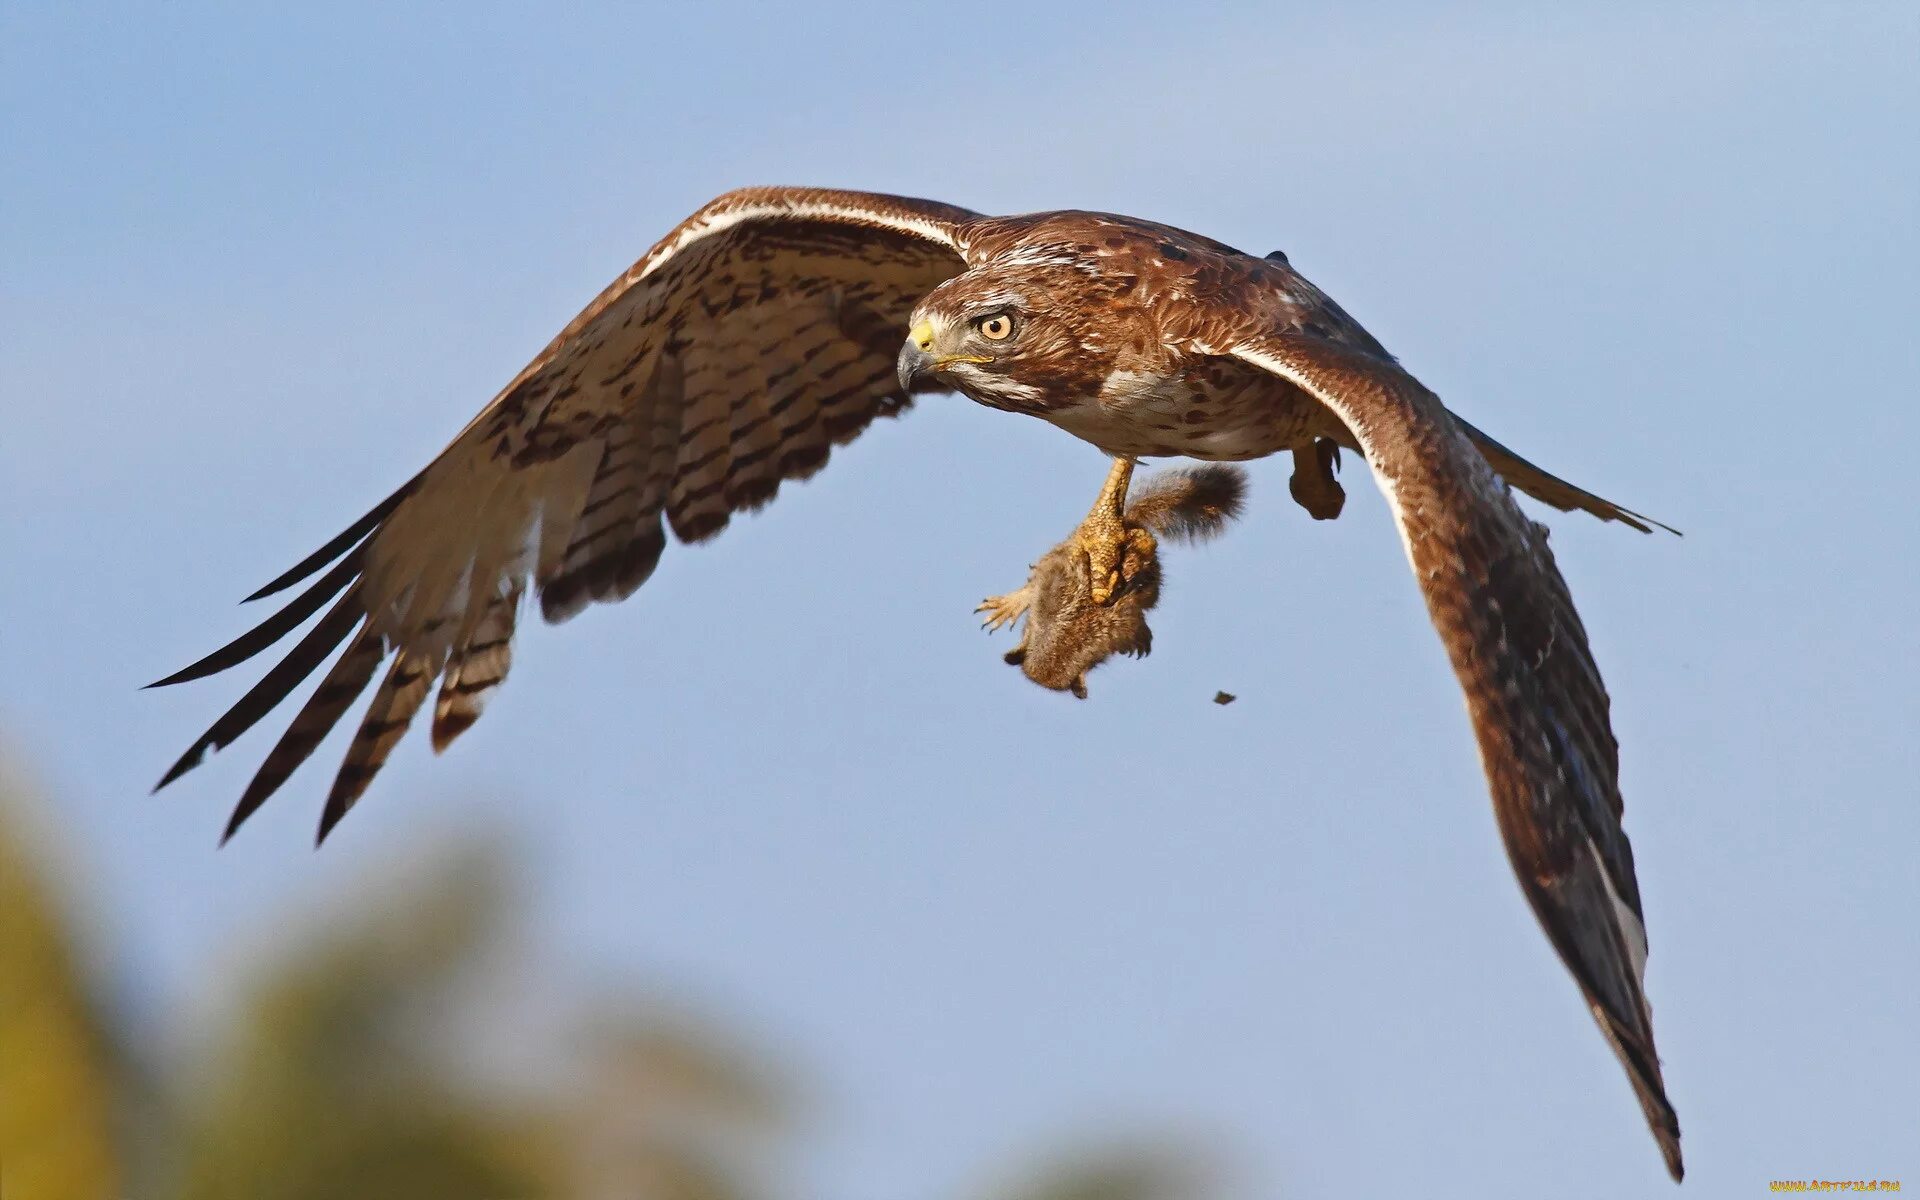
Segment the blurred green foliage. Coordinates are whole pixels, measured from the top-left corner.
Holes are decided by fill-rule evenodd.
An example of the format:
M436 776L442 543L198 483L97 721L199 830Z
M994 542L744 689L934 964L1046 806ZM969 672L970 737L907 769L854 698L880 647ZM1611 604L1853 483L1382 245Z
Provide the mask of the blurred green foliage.
M451 1011L462 969L479 952L499 910L488 863L472 860L437 866L387 911L335 932L265 976L221 1042L180 1112L178 1180L170 1193L184 1200L330 1200L346 1196L383 1200L428 1196L512 1197L546 1195L549 1165L537 1117L521 1107L489 1105L460 1084L436 1057L432 1033L436 1014Z
M161 1072L125 1053L47 869L22 831L34 807L0 762L0 1200L537 1200L739 1200L795 1194L781 1182L781 1154L791 1151L790 1102L772 1072L715 1030L682 1014L607 1002L567 1023L562 1069L538 1080L477 1061L512 1033L499 1015L477 1014L511 909L508 865L496 850L470 846L366 890L364 907L258 961L193 1060ZM1132 1149L1067 1159L994 1196L1014 1200L1185 1200L1199 1192L1198 1176L1174 1156Z
M51 901L34 873L14 829L15 786L0 763L0 1196L74 1200L91 1200L125 1194L116 1147L116 1098L121 1092L120 1065L110 1046L93 991Z

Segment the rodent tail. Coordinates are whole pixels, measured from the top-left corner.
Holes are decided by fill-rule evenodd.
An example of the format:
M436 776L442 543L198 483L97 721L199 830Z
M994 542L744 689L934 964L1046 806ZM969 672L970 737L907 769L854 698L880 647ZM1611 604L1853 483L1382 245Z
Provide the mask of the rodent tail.
M1195 543L1217 536L1243 509L1248 479L1245 470L1232 464L1208 463L1160 471L1134 488L1125 513L1127 519L1147 527L1161 537L1176 543Z

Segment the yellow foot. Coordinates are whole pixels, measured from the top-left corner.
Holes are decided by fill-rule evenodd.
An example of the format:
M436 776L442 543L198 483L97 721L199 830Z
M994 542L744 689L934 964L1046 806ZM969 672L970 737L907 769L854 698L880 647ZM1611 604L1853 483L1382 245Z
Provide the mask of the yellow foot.
M1123 595L1140 570L1154 561L1158 544L1152 533L1141 526L1125 526L1113 531L1090 522L1081 526L1072 537L1072 545L1084 555L1087 566L1088 597L1095 606L1108 606L1119 596Z
M1073 544L1087 557L1090 599L1097 605L1107 605L1123 584L1122 568L1131 540L1124 518L1125 503L1134 463L1130 458L1118 458L1114 462L1107 480L1087 517L1073 535Z
M1095 605L1107 605L1118 591L1121 584L1120 564L1124 555L1124 543L1103 530L1083 527L1075 533L1074 541L1076 546L1085 556L1088 565L1089 597Z

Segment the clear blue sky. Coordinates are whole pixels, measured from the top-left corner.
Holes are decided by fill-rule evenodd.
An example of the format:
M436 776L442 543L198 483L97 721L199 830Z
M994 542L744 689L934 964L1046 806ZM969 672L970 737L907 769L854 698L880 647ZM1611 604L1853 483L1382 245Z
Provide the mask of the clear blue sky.
M1024 684L968 611L1078 520L1104 472L1098 454L1044 425L936 397L840 454L831 469L703 549L674 551L635 600L525 635L511 685L444 760L417 733L322 854L309 848L327 767L307 770L223 853L215 836L268 739L260 732L156 800L146 788L245 681L137 692L251 622L232 604L404 480L617 270L710 194L747 182L817 183L929 195L990 212L1085 206L1147 215L1293 260L1465 415L1547 467L1687 531L1677 540L1555 515L1553 540L1610 686L1652 949L1649 985L1696 1196L1753 1196L1775 1177L1894 1177L1920 1188L1920 768L1915 499L1920 13L1912 4L1498 6L1433 18L1421 6L1265 5L1191 16L1166 5L906 5L784 13L701 5L400 13L389 6L102 7L15 2L0 20L0 120L4 120L0 718L58 800L58 839L98 884L95 912L119 979L188 1030L265 919L308 931L378 861L464 824L512 830L535 871L528 913L553 976L666 985L703 1000L778 1048L823 1091L798 1194L865 1200L940 1195L1040 1139L1133 1126L1193 1129L1232 1156L1244 1195L1636 1196L1667 1186L1627 1085L1518 894L1498 844L1462 706L1377 493L1350 467L1346 516L1316 525L1286 499L1286 463L1256 464L1250 516L1221 544L1173 556L1152 658L1103 668L1084 704Z

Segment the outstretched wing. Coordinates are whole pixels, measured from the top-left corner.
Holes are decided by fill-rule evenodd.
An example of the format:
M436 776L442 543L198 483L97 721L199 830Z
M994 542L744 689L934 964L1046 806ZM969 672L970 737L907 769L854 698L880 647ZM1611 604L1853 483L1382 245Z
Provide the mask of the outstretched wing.
M1488 462L1435 396L1392 362L1304 334L1256 336L1227 346L1207 347L1283 377L1326 405L1351 429L1391 505L1410 563L1463 690L1492 794L1499 829L1521 886L1549 938L1574 976L1603 1032L1625 1067L1674 1179L1682 1175L1677 1116L1666 1098L1643 984L1647 945L1630 844L1622 828L1617 745L1609 724L1609 700L1570 595L1549 551L1545 531L1522 512Z
M912 306L931 288L965 268L954 230L976 214L934 202L822 189L754 188L725 194L694 213L600 294L414 479L315 553L249 598L256 599L326 572L260 627L154 686L200 678L250 659L325 608L322 619L166 772L163 787L258 722L344 643L347 647L268 756L234 811L227 837L270 796L345 714L385 661L389 664L328 797L320 828L321 839L358 799L438 682L432 730L437 750L468 728L507 673L518 606L531 585L549 622L563 621L591 602L622 600L649 578L671 530L680 542L701 542L723 529L733 513L766 504L785 480L807 478L874 419L906 408L895 378L895 357Z

